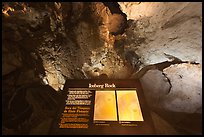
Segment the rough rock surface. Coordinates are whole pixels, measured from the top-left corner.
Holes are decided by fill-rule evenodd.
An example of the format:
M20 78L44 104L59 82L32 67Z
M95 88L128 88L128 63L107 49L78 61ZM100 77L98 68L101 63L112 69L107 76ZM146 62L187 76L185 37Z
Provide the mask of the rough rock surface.
M202 51L201 53L202 45L202 16L202 8L201 3L186 2L174 3L170 3L162 2L158 3L150 2L133 3L125 2L118 2L122 10L128 17L130 26L127 30L126 34L128 38L133 38L127 40L130 45L127 45L128 50L130 48L136 51L139 56L144 64L153 64L169 60L164 53L169 54L178 58L184 61L189 61L193 62L202 63ZM143 40L142 44L137 41L142 39ZM196 11L193 9L197 9Z
M202 46L201 39L202 33L202 8L201 3L185 2L176 3L150 2L117 2L113 3L105 2L73 2L69 3L63 2L38 3L32 2L4 2L2 5L2 65L3 89L2 87L3 120L2 134L46 134L55 115L60 95L66 79L75 79L98 78L104 77L109 78L140 78L145 94L152 109L161 109L161 111L155 111L162 119L153 114L154 118L159 121L158 125L165 128L158 131L159 135L168 132L175 133L174 129L185 134L200 133L200 128L194 125L200 125L200 115L202 109L201 96L202 84L201 86ZM199 116L187 116L185 120L181 118L187 115L179 113L197 113ZM184 125L185 121L188 123L193 123L192 127ZM175 127L170 127L167 122L169 122ZM196 118L196 122L192 121L192 117ZM167 110L167 115L161 115ZM41 130L42 126L47 128ZM174 119L171 118L174 113ZM172 124L171 121L177 121Z
M184 64L173 65L165 69L164 68L164 72L169 79L171 83L172 87L168 94L168 95L162 99L166 101L164 103L163 101L164 108L174 111L179 112L198 113L202 113L202 70L201 65L195 65L183 63Z
M2 71L2 75L6 75L9 74L9 73L14 71L22 66L22 62L21 53L20 53L18 48L16 47L17 45L7 46L10 44L8 43L5 44L5 41L3 41L2 54L3 58L2 59L2 64L3 66Z
M148 104L153 108L158 108L170 111L176 112L197 113L202 113L202 74L201 65L182 63L183 64L172 65L164 70L162 75L162 72L158 70L149 70L140 80L143 87L144 92L147 99ZM155 103L150 103L153 102Z
M129 23L128 22L129 27L127 29L125 33L127 38L124 43L125 43L124 50L131 50L135 52L138 56L141 63L140 70L147 71L153 68L145 66L155 65L154 69L159 69L158 66L161 66L160 70L160 74L156 71L152 71L147 72L145 76L141 79L143 86L146 90L147 94L151 94L151 90L157 99L165 101L161 104L159 106L163 105L170 110L175 111L180 111L189 112L193 113L201 104L201 99L196 95L201 94L202 87L200 83L202 82L201 75L200 65L193 65L196 64L202 64L202 11L201 13L202 8L201 3L188 2L172 3L166 3L162 2L158 3L150 2L140 2L142 3L134 2L119 2L121 9L127 16ZM165 65L165 63L179 64L180 63L186 63L189 62L188 69L182 68L178 70L185 72L187 72L181 75L187 79L180 79L179 77L175 77L175 71L168 71L168 74L166 74L164 70L169 70L173 67L167 68L171 65ZM166 98L161 97L168 91L168 83L171 86L170 93ZM172 102L168 102L172 99L183 107L173 106ZM191 89L187 86L190 81L186 80L192 78L198 74L198 76L193 79L190 85ZM186 104L184 102L189 102L189 98L192 99L190 107L187 108ZM176 94L175 96L171 98L171 90ZM182 98L179 96L176 96L183 93L186 97ZM182 102L178 103L177 100L183 100L183 104ZM170 82L166 81L165 77L170 80ZM190 95L190 90L194 91ZM164 75L162 77L162 72L167 75ZM157 81L153 81L153 78L158 80ZM180 67L176 65L175 69ZM150 85L154 82L156 84ZM179 85L174 83L180 83ZM180 81L184 80L185 82ZM193 9L197 9L196 11ZM190 74L189 76L188 71Z
M131 78L140 78L149 105L152 109L161 108L161 111L157 111L159 115L166 113L165 119L173 125L181 134L186 133L195 134L201 126L200 122L191 125L193 126L183 124L185 120L182 118L191 119L191 123L194 123L192 118L190 118L195 116L185 116L190 114L195 115L202 112L202 97L201 99L202 91L202 77L201 79L202 72L201 68L202 64L202 4L198 2L178 2L180 3L166 2L118 2L122 11L127 15L128 25L125 32L124 47L124 51L131 50L137 54L140 62L139 70ZM171 112L176 114L173 116L178 118L177 119L173 118ZM195 130L191 128L195 126Z
M163 104L162 100L163 101L164 101L163 99L168 93L171 87L171 86L168 82L167 78L162 74L162 72L156 69L155 70L151 70L147 71L145 75L140 79L143 89L147 101L150 107L154 108L156 107L161 108ZM153 102L155 103L152 103Z
M130 74L122 59L117 53L114 48L115 36L110 34L108 26L111 14L109 9L101 2L91 3L84 3L80 2L66 3L55 2L47 3L26 3L22 2L10 3L5 2L2 6L3 38L3 92L2 90L4 108L3 109L3 130L4 134L46 134L56 111L58 107L58 97L62 90L66 79L76 79L92 78L101 75L118 78L123 78ZM40 129L44 124L47 128L42 131ZM18 100L21 107L16 107ZM18 116L24 116L24 119L18 118ZM52 93L54 92L58 91L58 93ZM52 102L50 105L48 102ZM117 74L119 71L120 75Z

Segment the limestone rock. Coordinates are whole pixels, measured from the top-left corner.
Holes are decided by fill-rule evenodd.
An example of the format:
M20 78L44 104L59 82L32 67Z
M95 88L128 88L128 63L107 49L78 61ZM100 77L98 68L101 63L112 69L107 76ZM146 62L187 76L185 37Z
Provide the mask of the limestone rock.
M172 3L168 3L158 2L159 3L151 2L143 2L139 3L131 2L119 2L122 11L126 14L129 21L133 20L130 24L126 34L128 38L133 38L129 40L127 40L129 44L128 44L127 48L130 48L136 51L139 56L144 64L154 64L166 61L169 59L163 54L166 53L172 55L184 61L191 61L199 63L203 62L202 61L202 55L201 51L202 47L202 24L201 20L202 12L202 8L201 3L189 2ZM143 42L138 43L139 38L143 38ZM193 9L197 9L196 11Z
M156 70L150 70L146 72L146 73L140 80L146 100L148 104L151 108L159 108L163 107L163 103L162 101L164 97L168 94L170 87L170 85L165 77L162 73L161 71L154 69ZM152 103L153 102L155 103Z
M126 18L120 14L114 14L110 15L108 23L108 28L110 33L115 35L120 34L122 34L123 33L126 26Z
M170 91L168 95L166 95L164 99L163 97L164 102L163 107L170 110L178 112L184 112L193 113L197 112L198 109L202 108L202 69L201 65L196 65L184 63L183 64L173 65L165 69L164 68L164 72L168 78L169 78L172 85L171 91ZM200 112L198 113L203 113L201 112Z
M202 74L201 65L190 64L186 63L181 63L183 64L172 65L164 70L164 76L161 71L155 70L150 70L140 79L144 92L147 101L150 107L154 108L158 108L174 112L198 113L201 113L202 109Z
M3 53L2 57L3 55L2 60L2 75L4 75L8 74L13 71L16 70L16 69L21 67L22 65L21 53L19 51L17 47L13 47L13 49L11 50L9 49L11 48L5 47L9 45L7 44L3 44L2 55Z
M117 53L110 48L111 49L98 48L97 51L100 51L100 54L95 54L98 52L94 51L92 52L91 57L91 62L90 64L84 63L82 69L87 77L89 78L93 77L97 77L101 75L101 74L105 74L110 78L120 79L124 78L128 78L130 75L132 71L132 69L127 67L129 66L127 65L125 65L125 63L121 57L117 55Z

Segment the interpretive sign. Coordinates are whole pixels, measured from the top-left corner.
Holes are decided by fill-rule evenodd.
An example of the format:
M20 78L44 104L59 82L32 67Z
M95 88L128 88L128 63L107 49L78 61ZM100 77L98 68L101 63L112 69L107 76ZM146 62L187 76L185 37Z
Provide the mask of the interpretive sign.
M54 123L51 133L54 134L68 135L75 134L114 134L155 134L154 127L148 107L145 100L139 80L128 80L94 79L84 80L67 80L63 91L64 97L62 101L62 106L59 110L57 119Z

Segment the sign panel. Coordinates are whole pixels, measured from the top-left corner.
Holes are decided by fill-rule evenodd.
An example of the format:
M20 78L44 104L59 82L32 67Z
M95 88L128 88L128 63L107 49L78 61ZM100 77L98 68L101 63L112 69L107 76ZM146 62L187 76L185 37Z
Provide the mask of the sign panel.
M153 125L150 113L144 97L140 83L138 80L128 80L94 79L86 80L67 80L65 87L63 91L63 97L61 106L58 112L56 121L54 121L53 126L50 132L51 134L70 135L92 134L96 135L111 134L117 135L124 134L155 134L154 125Z

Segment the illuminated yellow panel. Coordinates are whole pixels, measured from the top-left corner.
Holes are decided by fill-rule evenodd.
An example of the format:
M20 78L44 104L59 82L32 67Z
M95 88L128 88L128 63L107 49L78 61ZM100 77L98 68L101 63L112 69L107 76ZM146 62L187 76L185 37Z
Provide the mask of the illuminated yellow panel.
M117 121L117 117L116 102L115 92L114 90L112 91L96 91L95 98L94 115L94 120L112 121Z
M136 91L137 90L117 90L116 93L117 93L118 109L119 117L119 121L144 121L143 118L141 110L139 103L138 97Z

